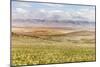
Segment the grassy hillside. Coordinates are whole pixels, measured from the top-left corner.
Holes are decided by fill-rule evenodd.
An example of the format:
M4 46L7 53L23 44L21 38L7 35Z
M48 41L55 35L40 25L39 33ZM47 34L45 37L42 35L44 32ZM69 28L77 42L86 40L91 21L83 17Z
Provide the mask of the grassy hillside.
M29 34L23 33L24 34L20 33L20 34L18 33L14 33L13 31L12 36L12 64L13 66L20 65L29 65L46 64L58 63L73 62L90 61L95 61L95 39L94 32L86 31L79 31L75 32L65 33L62 34L61 32L59 35L57 30L57 34L54 32L49 33L48 35L43 35L47 33L49 32L47 32L42 35L41 36L41 32L36 33L38 34L33 33L31 34L27 33ZM43 34L43 31L42 32Z

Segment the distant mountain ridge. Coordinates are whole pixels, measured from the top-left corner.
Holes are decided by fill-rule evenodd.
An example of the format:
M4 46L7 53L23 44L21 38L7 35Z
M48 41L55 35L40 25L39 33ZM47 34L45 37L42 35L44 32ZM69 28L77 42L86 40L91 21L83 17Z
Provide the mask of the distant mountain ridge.
M27 26L30 25L28 26L33 25L33 26L38 25L36 26L40 25L40 27L44 25L45 26L52 26L50 27L54 26L53 27L59 26L57 27L62 26L63 27L64 26L65 27L70 26L74 27L72 26L79 27L90 27L94 28L95 26L95 22L90 21L86 21L82 20L83 21L79 20L56 20L42 19L13 19L12 22L13 20L13 24L15 27L14 23L19 25L19 27L21 23L23 26Z

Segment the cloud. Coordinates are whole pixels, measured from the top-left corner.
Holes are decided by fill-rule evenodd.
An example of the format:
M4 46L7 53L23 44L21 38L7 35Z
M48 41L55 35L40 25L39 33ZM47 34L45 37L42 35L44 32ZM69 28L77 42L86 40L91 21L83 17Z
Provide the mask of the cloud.
M13 10L16 12L13 12L13 16L14 18L29 19L36 19L34 18L43 19L51 19L51 20L55 18L56 16L56 20L58 18L60 20L80 20L91 21L95 21L95 8L91 6L87 7L81 7L83 8L77 7L76 11L74 7L70 8L65 8L65 6L68 6L66 5L52 4L45 4L47 3L40 5L42 6L43 5L47 6L46 7L46 8L41 7L40 6L38 3L37 7L38 6L41 8L35 9L37 8L31 5L35 3L22 2L18 2L12 5L15 5L15 7L13 7ZM49 7L47 9L47 7L48 5ZM64 7L65 9L61 9ZM69 4L68 7L70 6ZM56 8L57 7L59 8ZM17 9L14 9L15 8Z
M25 9L21 8L16 8L16 12L21 13L26 13L27 11Z
M95 11L76 11L72 13L73 12L66 12L62 10L51 10L41 9L28 11L24 9L20 8L17 8L17 12L20 14L16 14L16 18L21 18L26 19L30 18L28 19L37 19L35 18L40 19L49 19L54 20L55 16L57 20L57 16L59 20L78 20L91 21L95 21ZM23 18L23 16L24 16L24 17Z
M81 9L81 10L77 12L77 14L85 18L90 21L95 21L95 9L91 9L87 8L88 9Z
M43 12L45 12L43 13L47 12L45 9L41 9L38 11Z
M52 10L49 12L56 13L60 13L64 11L60 10Z

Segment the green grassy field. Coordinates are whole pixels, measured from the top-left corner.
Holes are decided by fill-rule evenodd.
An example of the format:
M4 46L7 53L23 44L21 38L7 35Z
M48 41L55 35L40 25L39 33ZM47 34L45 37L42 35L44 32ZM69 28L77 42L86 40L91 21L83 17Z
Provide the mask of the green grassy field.
M94 34L88 33L90 32L85 32L84 36L82 30L80 34L80 32L76 32L68 34L59 35L39 36L32 36L18 35L13 33L12 36L12 66L23 65L30 65L47 64L62 63L73 62L78 62L89 61L93 61L97 60L95 58L95 41Z

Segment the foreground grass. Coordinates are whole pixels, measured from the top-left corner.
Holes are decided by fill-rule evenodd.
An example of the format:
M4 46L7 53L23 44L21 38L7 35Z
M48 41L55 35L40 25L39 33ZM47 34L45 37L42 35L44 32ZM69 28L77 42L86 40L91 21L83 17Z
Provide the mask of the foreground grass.
M77 41L75 40L71 40L69 36L69 40L67 36L57 37L53 37L55 36L51 37L49 35L48 39L46 36L46 39L40 38L31 37L25 36L21 36L13 35L12 38L12 66L21 65L30 65L45 64L61 63L70 62L74 62L89 61L95 61L95 42L93 40L87 39L82 39Z

